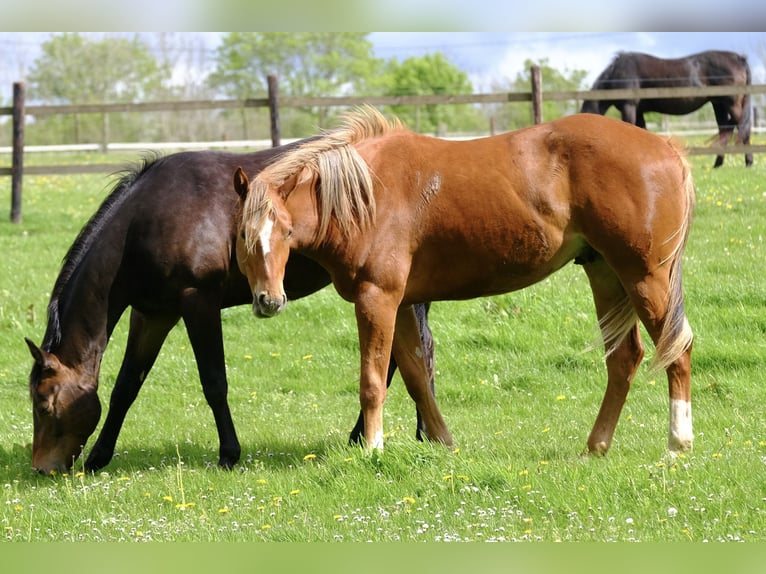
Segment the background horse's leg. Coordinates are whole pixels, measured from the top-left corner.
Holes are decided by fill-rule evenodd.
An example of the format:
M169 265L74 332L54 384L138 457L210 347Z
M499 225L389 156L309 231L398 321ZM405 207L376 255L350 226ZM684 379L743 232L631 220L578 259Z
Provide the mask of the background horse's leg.
M85 468L89 471L95 471L107 465L112 459L117 439L128 410L135 400L144 381L155 361L168 333L178 321L178 316L149 317L132 308L130 315L130 325L124 358L112 391L107 416L98 437L85 463Z
M414 308L418 321L421 340L423 346L424 358L429 375L429 386L432 393L435 394L435 389L434 382L435 378L434 359L434 344L431 331L428 324L427 315L430 307L430 303L414 305ZM350 445L360 444L364 435L364 421L363 414L360 409L359 416L354 427L350 433L349 442ZM425 428L420 411L416 408L417 427L416 432L416 439L422 441L425 437ZM392 354L389 363L386 386L390 387L392 379L397 369L396 361Z
M638 101L625 101L619 108L621 112L621 116L622 120L633 125L637 125L637 121ZM645 125L638 127L645 127Z
M605 454L609 449L621 412L626 400L633 379L643 357L644 352L639 333L637 318L633 315L633 326L619 345L607 356L606 361L608 379L605 394L595 422L587 441L588 452L595 454ZM584 265L591 287L599 322L615 310L629 305L624 288L617 277L600 255L594 261ZM604 336L607 350L614 338L605 332ZM625 316L630 320L632 313L626 312Z
M219 291L207 292L198 289L186 291L182 303L182 315L196 360L204 395L213 413L219 438L219 466L230 469L240 458L241 450L227 401L228 387L225 363L220 309L221 299Z
M713 105L715 116L719 131L718 142L722 147L726 146L732 137L737 123L732 117L728 106L718 101L712 101ZM717 168L724 164L725 155L721 154L716 156L714 167Z
M417 317L412 306L405 306L398 309L392 350L411 398L414 400L423 419L426 437L431 440L451 445L452 439L436 403L432 390L429 385L430 377Z

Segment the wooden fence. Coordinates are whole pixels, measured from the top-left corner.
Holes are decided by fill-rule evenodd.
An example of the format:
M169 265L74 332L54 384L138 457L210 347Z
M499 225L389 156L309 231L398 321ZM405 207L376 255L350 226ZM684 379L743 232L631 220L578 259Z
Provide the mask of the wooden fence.
M673 97L691 97L731 95L731 86L625 89L543 92L539 67L532 67L530 92L490 93L486 94L347 97L312 97L278 96L276 76L268 76L268 97L239 100L213 100L104 104L24 106L24 83L14 83L13 106L0 108L0 115L13 115L12 167L0 167L0 175L12 176L11 221L21 222L21 193L24 174L33 175L57 173L108 173L121 169L124 164L50 165L24 167L24 124L26 115L37 117L51 115L100 113L105 114L124 112L134 113L155 112L179 112L197 110L232 109L267 107L270 112L271 145L280 145L279 108L308 107L356 106L361 104L382 105L474 104L490 104L520 102L531 102L535 124L542 122L542 104L544 100L559 101L594 99L625 99L630 98L657 99ZM766 152L766 145L739 145L691 147L686 150L690 155L760 153ZM766 85L752 85L736 89L739 93L760 94L766 93Z

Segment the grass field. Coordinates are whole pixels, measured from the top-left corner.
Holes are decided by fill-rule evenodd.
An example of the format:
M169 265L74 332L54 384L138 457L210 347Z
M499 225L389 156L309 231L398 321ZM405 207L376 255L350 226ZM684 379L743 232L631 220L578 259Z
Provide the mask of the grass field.
M289 305L282 317L257 321L246 306L223 311L231 406L243 449L242 462L230 473L216 468L218 445L211 412L204 401L188 339L180 326L172 332L120 434L115 460L101 472L42 477L30 470L32 425L27 385L31 361L23 336L40 342L46 326L45 308L63 256L81 226L105 196L108 181L102 176L53 176L25 178L23 224L0 223L0 537L17 541L621 541L766 541L766 385L762 384L766 351L766 282L764 267L766 224L766 158L757 155L755 167L745 170L740 156L729 156L723 169L711 170L711 157L692 158L698 191L698 210L685 260L687 314L696 334L693 362L694 450L673 460L666 455L668 404L666 380L641 368L618 426L611 452L601 459L581 456L606 384L601 351L582 352L596 333L590 293L582 269L572 265L530 289L500 297L433 304L430 320L436 342L437 398L456 442L454 450L414 441L414 409L399 379L392 386L385 409L386 449L382 456L369 456L345 444L358 410L358 354L352 308L329 289ZM126 320L114 332L102 364L100 397L105 407L125 349ZM10 206L9 179L0 186L0 206Z

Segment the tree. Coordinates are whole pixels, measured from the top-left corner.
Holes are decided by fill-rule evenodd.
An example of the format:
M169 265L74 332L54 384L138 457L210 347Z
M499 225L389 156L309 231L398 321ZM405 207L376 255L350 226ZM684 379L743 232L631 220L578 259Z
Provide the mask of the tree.
M134 102L151 99L170 78L170 70L159 65L139 37L108 36L98 39L75 33L57 34L41 45L42 55L35 61L27 78L29 99L49 104L77 104ZM100 141L106 137L107 130L129 139L139 134L148 135L144 128L152 129L151 123L144 124L121 114L111 114L108 118L88 114L74 116L74 120L63 116L55 116L41 119L30 131L42 140ZM74 135L67 135L73 129Z
M504 84L500 83L493 86L493 92L531 92L531 68L536 65L540 67L543 93L547 91L574 91L586 89L584 82L588 72L584 70L566 70L562 72L550 66L546 57L536 63L532 60L526 60L524 64L524 71L517 74L515 80ZM491 107L492 123L497 131L508 131L531 125L534 121L530 102L499 104ZM575 101L549 101L544 100L542 113L544 122L575 113L579 112L579 103Z
M137 35L131 38L107 36L99 40L86 37L78 33L64 33L53 37L42 45L42 54L35 62L28 76L30 98L53 104L67 104L133 102L150 99L170 76L169 70L161 68L146 46Z
M215 68L209 78L210 84L225 95L237 99L264 97L267 92L267 76L274 73L278 78L280 95L299 96L338 96L346 94L370 94L379 91L378 83L383 61L374 57L372 43L367 40L367 33L349 32L232 32L224 37L214 56ZM281 115L284 131L296 135L306 135L316 131L318 115L320 127L328 127L328 109L313 110L316 115L300 115L291 110Z
M443 94L470 94L474 90L467 74L455 67L442 53L438 52L420 57L410 57L401 62L394 60L389 64L388 77L389 86L385 95L395 96ZM459 106L451 104L428 104L420 106L403 105L399 106L391 106L392 110L415 131L426 132L443 135L446 130L474 130L483 123L479 118L479 112L472 106Z

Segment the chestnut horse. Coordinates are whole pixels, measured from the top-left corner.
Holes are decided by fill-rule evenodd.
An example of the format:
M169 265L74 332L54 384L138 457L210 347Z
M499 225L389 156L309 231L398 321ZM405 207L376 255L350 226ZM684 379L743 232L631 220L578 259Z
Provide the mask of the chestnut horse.
M98 424L101 412L98 388L101 359L113 329L126 308L131 307L129 332L123 361L113 387L107 417L84 465L87 470L97 470L110 462L124 419L149 373L170 330L182 318L194 353L204 395L213 413L219 437L219 465L229 468L239 460L241 450L227 400L227 384L220 309L252 302L252 293L233 260L237 198L231 191L230 174L240 165L252 176L286 150L287 146L242 154L207 151L178 153L159 158L149 158L123 175L70 247L52 291L48 312L48 323L41 347L26 339L34 360L28 386L33 406L33 467L45 473L69 469ZM329 284L329 275L314 262L297 254L288 261L285 289L291 299L308 295ZM418 309L427 358L432 361L433 346L424 305ZM359 442L362 429L361 414L349 440ZM389 383L395 367L393 362L388 377Z
M644 354L638 323L643 323L655 345L654 368L667 370L670 404L668 447L673 452L690 448L693 442L690 379L692 332L685 316L682 287L682 256L692 221L695 195L690 169L680 148L673 142L620 121L589 114L579 114L503 135L459 142L418 135L366 106L348 115L343 127L289 153L259 173L251 185L242 171L235 172L234 186L243 204L237 247L238 264L252 286L256 314L267 318L281 312L286 302L283 280L288 253L297 252L320 263L329 272L338 294L355 305L361 352L360 398L368 450L383 448L382 407L386 395L385 366L392 350L403 378L424 419L427 438L450 445L453 441L426 383L427 379L412 304L425 301L464 299L505 293L535 284L571 261L583 266L590 283L606 353L608 380L603 402L586 445L591 453L607 452L630 386Z
M752 102L749 94L737 93L736 88L751 85L751 73L746 57L733 52L711 50L676 59L664 59L642 53L620 52L598 77L592 86L592 90L674 87L732 86L732 94L723 96L680 97L643 99L638 98L598 100L585 100L580 112L604 114L612 105L621 111L623 121L645 128L644 112L652 112L674 115L685 115L697 110L709 101L712 105L719 130L718 141L721 146L725 146L731 138L736 127L738 132L738 143L749 144L752 122ZM723 164L725 155L718 155L713 165L717 168ZM745 156L746 166L752 165L753 156L749 152Z

